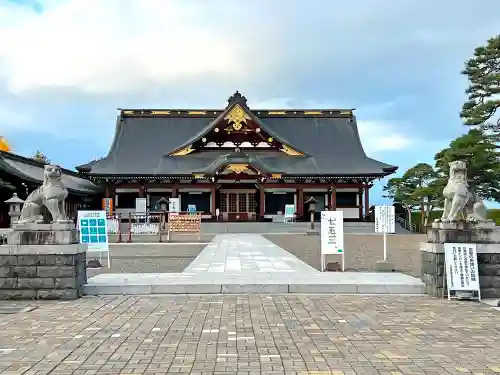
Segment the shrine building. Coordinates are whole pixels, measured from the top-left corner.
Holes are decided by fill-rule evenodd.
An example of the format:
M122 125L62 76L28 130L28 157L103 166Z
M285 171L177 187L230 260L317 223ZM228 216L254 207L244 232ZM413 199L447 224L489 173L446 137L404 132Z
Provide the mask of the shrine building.
M394 173L397 167L369 158L363 150L353 110L324 110L262 110L249 108L246 97L237 92L229 98L226 109L120 109L114 138L107 157L77 167L78 171L104 190L105 197L112 198L114 213L136 212L136 198L146 198L146 209L150 212L160 211L158 201L162 198L179 197L181 211L187 211L190 205L203 214L203 218L230 221L278 220L284 214L285 206L294 204L297 220L308 220L308 203L303 203L312 197L317 201L315 210L343 210L345 220L362 220L369 213L369 191L373 181Z

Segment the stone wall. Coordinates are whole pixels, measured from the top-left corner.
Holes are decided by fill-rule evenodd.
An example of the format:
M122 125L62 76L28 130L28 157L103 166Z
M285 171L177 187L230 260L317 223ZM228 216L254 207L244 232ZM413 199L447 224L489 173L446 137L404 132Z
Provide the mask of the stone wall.
M73 244L69 245L0 245L0 300L43 299L76 299L83 295L83 286L86 282L86 245Z
M477 247L479 280L481 292L481 298L500 298L500 244L493 243L485 244L478 243ZM444 244L440 243L421 243L421 250L422 274L422 280L426 286L426 294L440 298L447 295L447 291L443 291L444 281L443 283L445 258L444 249Z
M499 250L498 253L478 253L478 266L479 276L481 291L481 298L500 298L500 244L497 245Z
M445 256L444 252L442 253L438 253L423 251L421 251L421 265L422 263L421 278L425 285L425 293L432 296L440 298L444 296L443 292L444 280L443 281L444 274L444 270Z

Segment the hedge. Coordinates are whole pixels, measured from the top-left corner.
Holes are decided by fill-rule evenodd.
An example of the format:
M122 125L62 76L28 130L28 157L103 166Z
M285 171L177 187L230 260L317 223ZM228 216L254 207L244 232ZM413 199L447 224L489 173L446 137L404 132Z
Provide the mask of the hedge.
M489 209L488 212L488 218L495 221L496 225L500 225L500 209ZM442 215L443 210L435 210L430 213L430 218L429 223L430 223L435 219L439 219ZM421 218L420 216L420 212L412 212L412 223L417 224L415 225L420 226L420 222Z

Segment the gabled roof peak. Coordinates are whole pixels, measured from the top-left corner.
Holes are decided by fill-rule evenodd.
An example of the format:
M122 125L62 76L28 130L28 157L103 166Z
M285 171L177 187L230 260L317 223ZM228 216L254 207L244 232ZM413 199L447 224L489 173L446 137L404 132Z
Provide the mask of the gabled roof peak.
M228 99L228 104L226 108L227 108L235 104L238 104L246 108L248 108L247 102L247 98L237 91Z

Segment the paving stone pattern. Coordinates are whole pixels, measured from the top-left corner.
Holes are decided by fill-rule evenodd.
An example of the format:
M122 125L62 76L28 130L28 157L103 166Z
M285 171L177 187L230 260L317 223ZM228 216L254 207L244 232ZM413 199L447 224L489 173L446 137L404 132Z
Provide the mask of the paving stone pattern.
M260 294L265 293L326 293L395 294L422 294L424 285L420 280L400 273L360 273L348 272L338 273L320 272L260 235L250 234L225 234L216 236L212 242L208 244L190 265L181 273L156 273L144 274L122 273L101 274L89 279L83 291L88 295L112 295L165 294L248 293Z
M255 274L256 272L277 273L286 272L306 274L317 273L317 270L308 265L299 259L260 235L244 234L237 235L232 234L228 235L217 235L212 242L206 246L203 250L197 257L184 271L188 273L192 272L197 274L214 273L222 273Z
M29 375L192 374L258 375L263 374L397 375L490 374L500 373L500 312L484 304L433 299L429 297L398 297L302 295L260 296L231 296L89 297L69 302L46 302L31 312L0 316L0 375Z

